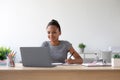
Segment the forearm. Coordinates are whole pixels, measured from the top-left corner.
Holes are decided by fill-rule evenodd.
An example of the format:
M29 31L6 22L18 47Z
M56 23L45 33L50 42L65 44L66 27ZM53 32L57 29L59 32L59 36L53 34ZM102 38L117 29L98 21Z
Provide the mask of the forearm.
M80 59L66 59L65 62L69 64L82 64L83 62L83 60L79 58Z

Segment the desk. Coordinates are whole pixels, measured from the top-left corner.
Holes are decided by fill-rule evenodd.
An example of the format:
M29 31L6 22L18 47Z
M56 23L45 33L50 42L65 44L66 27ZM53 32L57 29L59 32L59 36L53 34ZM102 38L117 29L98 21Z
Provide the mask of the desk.
M1 67L0 65L0 80L120 80L120 67L85 67L80 65L58 66L50 68L40 68L23 67L22 64L16 64L16 67Z

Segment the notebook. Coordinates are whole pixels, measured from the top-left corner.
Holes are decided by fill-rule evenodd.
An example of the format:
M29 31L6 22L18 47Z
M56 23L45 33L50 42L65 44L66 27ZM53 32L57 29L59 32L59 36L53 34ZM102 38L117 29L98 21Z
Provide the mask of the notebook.
M100 63L84 63L81 65L88 67L100 67L107 66L111 66L111 64L109 63L104 64Z
M48 49L49 48L41 47L20 47L21 56L22 60L23 66L28 67L53 67L56 65L52 65L52 60L51 62L50 55Z

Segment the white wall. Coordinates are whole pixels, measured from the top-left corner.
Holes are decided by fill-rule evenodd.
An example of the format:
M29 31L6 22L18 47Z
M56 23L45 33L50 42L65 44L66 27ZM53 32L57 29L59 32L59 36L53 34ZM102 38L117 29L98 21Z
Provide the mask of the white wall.
M62 30L62 34L60 38L61 39L67 40L71 42L76 50L78 51L78 44L82 42L83 42L87 45L86 49L86 53L88 51L97 51L101 50L106 49L110 46L120 46L120 18L120 0L0 0L0 46L6 46L10 47L14 50L17 51L17 57L19 57L19 47L22 46L40 46L43 41L49 39L47 39L46 28L47 23L52 19L57 19L59 22L61 26Z

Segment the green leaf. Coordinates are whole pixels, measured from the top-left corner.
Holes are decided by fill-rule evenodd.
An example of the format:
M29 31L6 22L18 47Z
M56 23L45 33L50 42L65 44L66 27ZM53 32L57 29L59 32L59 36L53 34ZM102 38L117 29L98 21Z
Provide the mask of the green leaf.
M115 58L120 58L120 55L118 54L116 54L112 57Z
M13 50L9 49L11 48L3 47L4 46L0 47L0 60L2 60L6 59L8 54Z
M80 48L85 48L87 46L85 44L81 43L77 46Z

